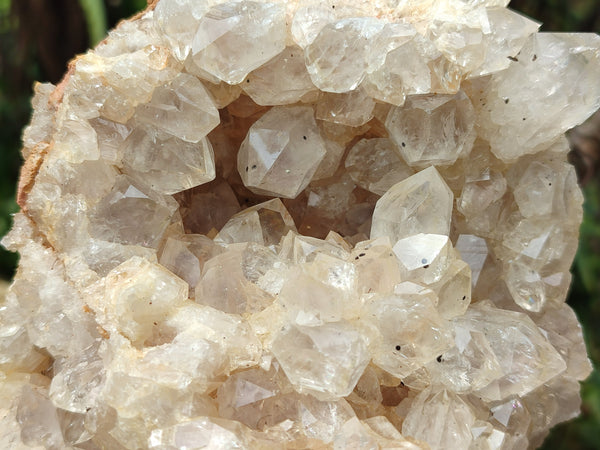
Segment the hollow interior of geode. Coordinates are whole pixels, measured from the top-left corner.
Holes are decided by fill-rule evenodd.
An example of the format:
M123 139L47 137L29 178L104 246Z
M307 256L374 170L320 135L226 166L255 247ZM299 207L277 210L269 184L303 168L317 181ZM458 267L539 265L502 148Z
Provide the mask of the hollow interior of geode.
M216 177L213 181L175 194L186 233L215 236L233 215L245 209L276 198L280 199L259 210L263 235L268 245L275 244L287 231L296 227L299 234L324 239L331 230L355 241L367 239L370 232L371 218L376 201L388 186L412 173L397 154L381 121L375 117L356 127L313 119L313 105L271 107L258 105L245 95L241 95L229 105L219 111L221 122L207 137L212 144L215 156ZM379 155L388 159L395 159L399 169L387 186L379 186L378 194L368 190L369 184L381 183L380 177L394 170L390 167L373 167L378 163L371 151L375 142L380 146ZM240 227L225 242L231 239L243 241L248 231ZM352 160L347 159L349 150L355 147ZM237 157L241 146L246 150L245 155ZM258 148L252 144L259 140L264 147ZM294 156L300 156L303 160L295 161ZM261 122L270 121L261 129ZM376 142L367 139L384 138Z
M204 258L198 255L213 247L201 234L221 244L252 242L269 247L277 246L289 234L290 246L295 234L336 242L348 249L355 243L369 239L372 217L376 202L391 186L413 174L417 169L411 169L403 160L395 144L388 136L384 123L391 106L368 101L365 109L355 104L351 110L343 103L349 95L319 93L313 89L303 96L308 102L277 106L260 106L236 86L219 85L219 94L231 97L231 102L219 110L219 124L206 137L214 155L214 180L173 194L186 236L172 236L163 241L159 248L159 262L189 282L191 296L202 277ZM234 313L245 313L247 305L227 307L225 298L215 299L215 307ZM191 251L199 261L191 263L183 255ZM318 241L307 240L307 245L319 246ZM203 161L205 172L212 164ZM253 83L252 73L244 82Z

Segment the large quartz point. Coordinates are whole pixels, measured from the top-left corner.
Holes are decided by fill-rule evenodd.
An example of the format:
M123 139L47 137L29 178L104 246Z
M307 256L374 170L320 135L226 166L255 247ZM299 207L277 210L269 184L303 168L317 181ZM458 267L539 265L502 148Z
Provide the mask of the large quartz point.
M131 176L151 184L152 189L165 194L173 194L211 181L215 176L213 149L209 141L204 139L197 143L189 143L175 137L167 137L163 138L153 135L142 129L137 129L123 142L123 159L126 171ZM165 161L169 161L170 171L164 171Z
M415 96L410 98L404 106L391 109L386 121L386 127L399 152L407 163L411 165L449 165L468 152L473 144L474 138L475 113L470 100L464 92L460 91L453 95Z
M371 230L371 237L391 236L393 242L418 233L449 235L453 201L453 194L437 170L432 166L392 186L377 202L373 215Z
M318 398L338 398L349 395L369 361L369 353L363 337L356 331L343 322L338 322L314 327L293 325L283 329L275 338L272 345L273 354L280 362L284 371L292 383L302 392L312 393Z
M0 293L0 449L331 449L476 450L536 448L556 424L578 416L582 402L578 384L592 372L578 318L566 301L582 215L582 198L564 134L600 107L600 39L596 35L537 33L538 24L505 8L507 1L193 0L153 0L145 12L119 24L97 48L75 59L60 85L36 84L31 123L23 132L23 165L13 230L0 242L21 257L12 286Z
M139 106L135 116L139 122L148 124L159 130L166 132L189 142L197 142L219 124L218 112L214 106L208 92L201 82L195 77L181 72L168 86L157 88L154 92L150 102Z
M304 62L302 49L296 46L289 46L271 60L249 74L242 86L245 92L259 105L280 105L296 103L311 92L318 93L311 80Z
M375 138L371 139L363 139L356 143L350 150L345 160L345 166L355 183L367 190L379 195L385 194L392 186L413 174L413 172L407 165L397 152L393 143L390 139L384 138Z
M196 25L197 31L191 43L192 60L199 68L220 79L231 84L236 84L242 81L248 73L264 64L284 49L286 40L285 25L285 9L282 4L272 3L262 3L244 0L217 4L200 17Z
M237 168L246 187L259 194L295 198L310 182L326 152L325 144L317 127L311 107L295 106L290 108L274 107L252 125L238 153Z
M295 225L293 220L280 199L273 199L255 206L248 208L232 217L221 229L219 233L215 238L215 242L222 242L233 243L242 241L251 242L256 242L263 245L276 245L291 230L296 231Z

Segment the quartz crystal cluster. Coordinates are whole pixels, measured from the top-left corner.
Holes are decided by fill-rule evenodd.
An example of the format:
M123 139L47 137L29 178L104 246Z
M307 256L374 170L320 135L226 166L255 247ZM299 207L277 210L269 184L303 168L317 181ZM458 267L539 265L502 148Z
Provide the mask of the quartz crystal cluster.
M551 426L579 415L579 384L591 371L578 320L565 302L582 214L582 201L564 133L600 108L600 36L589 34L537 33L539 24L508 9L504 0L159 0L134 19L121 23L99 47L75 59L60 85L37 84L33 117L23 136L23 165L18 197L21 208L3 245L21 255L19 270L0 308L0 447L14 449L304 449L524 449L540 445Z

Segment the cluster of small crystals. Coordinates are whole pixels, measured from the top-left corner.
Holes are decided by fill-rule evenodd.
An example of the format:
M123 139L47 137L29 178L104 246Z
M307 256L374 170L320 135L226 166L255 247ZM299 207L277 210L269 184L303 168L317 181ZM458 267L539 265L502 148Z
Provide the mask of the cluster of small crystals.
M582 198L573 168L566 161L568 146L563 132L588 118L600 105L600 39L597 35L537 33L538 24L506 8L505 0L161 0L136 19L124 22L97 48L75 60L62 85L37 84L32 122L24 132L22 209L3 245L22 254L18 273L0 309L0 447L15 449L256 449L523 449L539 445L551 427L580 413L579 384L591 371L578 320L565 301L582 215Z

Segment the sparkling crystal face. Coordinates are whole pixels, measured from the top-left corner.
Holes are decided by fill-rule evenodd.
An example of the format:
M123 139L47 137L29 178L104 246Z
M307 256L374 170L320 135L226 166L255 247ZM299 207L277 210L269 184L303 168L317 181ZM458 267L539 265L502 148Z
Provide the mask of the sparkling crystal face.
M600 37L593 35L537 33L538 24L507 9L502 1L421 2L158 0L139 18L120 24L98 48L78 58L60 86L37 85L32 124L24 131L24 164L15 227L2 244L21 253L21 266L0 313L0 448L404 448L525 448L539 445L553 425L579 414L579 384L591 371L579 323L565 301L582 213L582 199L563 134L600 107Z

